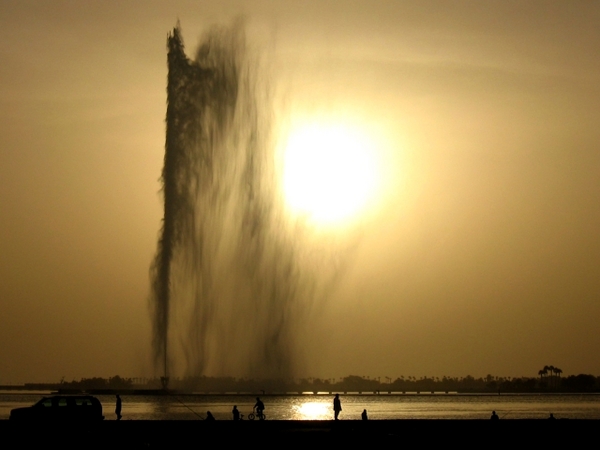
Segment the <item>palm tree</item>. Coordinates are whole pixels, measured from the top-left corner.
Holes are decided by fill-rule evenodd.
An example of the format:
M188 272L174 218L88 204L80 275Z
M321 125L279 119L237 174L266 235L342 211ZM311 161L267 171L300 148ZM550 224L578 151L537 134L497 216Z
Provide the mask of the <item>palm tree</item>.
M538 373L540 376L540 385L541 387L545 387L545 384L543 379L548 373L548 366L544 366Z
M550 384L553 388L554 384L554 380L553 376L555 367L551 365L548 367L548 370L550 374Z
M558 375L560 381L560 376L562 372L563 371L559 368L557 366L554 370L554 373Z
M543 369L540 369L538 372L539 377L540 375L540 384L543 381L543 377L547 372Z
M543 369L545 373L544 374L546 377L549 371L550 367L546 365Z

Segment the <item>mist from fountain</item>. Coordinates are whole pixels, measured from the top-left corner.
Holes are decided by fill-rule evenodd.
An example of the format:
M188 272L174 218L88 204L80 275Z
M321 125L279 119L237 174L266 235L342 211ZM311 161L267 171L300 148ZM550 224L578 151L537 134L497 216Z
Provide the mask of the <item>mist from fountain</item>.
M213 28L202 41L193 59L186 57L179 24L168 36L168 75L165 154L162 181L164 216L156 253L151 269L152 290L150 300L152 313L154 357L158 368L167 376L246 376L275 378L292 376L301 358L298 338L307 331L309 312L318 292L312 251L305 244L306 231L300 222L292 222L286 214L278 177L276 140L272 133L274 120L266 77L261 77L259 64L247 48L243 26L238 23L228 28Z

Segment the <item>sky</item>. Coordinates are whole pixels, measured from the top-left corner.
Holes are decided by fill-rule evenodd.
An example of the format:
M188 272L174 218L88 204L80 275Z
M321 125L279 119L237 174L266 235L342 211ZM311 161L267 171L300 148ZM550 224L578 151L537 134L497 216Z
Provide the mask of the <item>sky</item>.
M564 375L583 373L600 374L598 319L600 312L600 130L597 125L600 105L600 3L592 1L456 1L452 0L392 1L110 1L0 1L0 383L68 380L97 376L152 377L149 268L154 254L162 216L160 175L164 153L166 100L166 38L179 19L189 54L212 24L229 25L244 16L248 44L263 61L279 114L292 122L350 121L370 135L380 166L380 188L369 209L339 228L344 268L330 292L311 313L310 326L297 337L307 355L300 376L340 377L352 374L371 377L428 376L534 376L546 364L562 368Z

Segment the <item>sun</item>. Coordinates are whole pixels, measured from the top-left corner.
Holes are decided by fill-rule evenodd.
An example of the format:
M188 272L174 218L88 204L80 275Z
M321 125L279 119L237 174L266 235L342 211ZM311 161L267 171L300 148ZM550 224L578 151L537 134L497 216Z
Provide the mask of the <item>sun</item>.
M349 220L356 216L367 207L375 194L378 173L373 142L357 128L349 125L312 123L298 128L291 132L285 149L283 179L286 202L293 213L307 217L314 222L320 224L333 224Z

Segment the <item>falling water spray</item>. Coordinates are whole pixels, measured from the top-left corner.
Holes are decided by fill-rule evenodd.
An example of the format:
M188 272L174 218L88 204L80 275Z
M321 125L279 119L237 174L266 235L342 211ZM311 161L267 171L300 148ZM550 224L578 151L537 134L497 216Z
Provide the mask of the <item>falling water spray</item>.
M278 181L270 106L256 60L249 56L242 27L216 28L208 33L192 60L186 56L180 29L178 25L168 36L168 74L165 154L162 175L164 214L156 255L151 268L152 288L153 345L156 364L166 377L202 375L225 376L285 377L293 374L298 355L296 336L305 331L307 303L314 299L315 284L305 267L301 241L304 234L300 225L292 226L284 213Z

